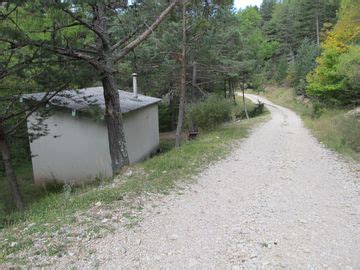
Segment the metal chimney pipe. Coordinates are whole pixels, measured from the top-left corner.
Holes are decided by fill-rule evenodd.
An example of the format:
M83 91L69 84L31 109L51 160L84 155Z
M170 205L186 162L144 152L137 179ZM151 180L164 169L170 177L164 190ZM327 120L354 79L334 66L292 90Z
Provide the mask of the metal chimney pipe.
M133 90L134 98L138 98L138 94L137 83L137 73L134 73L132 74L133 78Z

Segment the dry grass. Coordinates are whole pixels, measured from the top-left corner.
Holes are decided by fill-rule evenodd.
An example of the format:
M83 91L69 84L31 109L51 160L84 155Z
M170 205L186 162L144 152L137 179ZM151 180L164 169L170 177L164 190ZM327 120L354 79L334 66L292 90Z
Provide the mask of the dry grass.
M305 124L319 140L321 142L328 147L355 160L360 161L360 121L359 116L347 116L348 110L345 109L324 107L318 108L308 100L302 101L296 101L294 90L290 88L276 87L268 87L266 91L262 94L270 100L279 105L290 108L299 114L302 118Z

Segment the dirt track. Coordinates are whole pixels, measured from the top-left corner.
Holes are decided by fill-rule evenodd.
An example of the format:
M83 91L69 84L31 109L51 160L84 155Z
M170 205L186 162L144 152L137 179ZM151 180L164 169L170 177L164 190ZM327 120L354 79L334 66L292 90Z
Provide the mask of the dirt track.
M200 175L196 184L192 184L181 196L175 192L157 203L149 202L143 211L143 219L138 226L130 230L120 227L112 234L99 241L95 247L92 261L78 261L78 268L93 268L92 262L96 261L97 267L109 269L293 269L360 269L360 185L358 165L344 160L318 143L303 126L299 117L291 111L263 100L272 114L271 120L255 129L252 135L241 143L228 158L215 164ZM247 96L256 101L258 97L251 95Z

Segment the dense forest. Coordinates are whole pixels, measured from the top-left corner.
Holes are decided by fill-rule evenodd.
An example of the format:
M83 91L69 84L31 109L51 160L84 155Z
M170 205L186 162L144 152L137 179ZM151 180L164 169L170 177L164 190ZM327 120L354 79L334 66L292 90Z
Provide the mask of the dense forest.
M231 0L138 1L47 1L14 1L2 3L0 9L0 77L1 81L0 98L0 143L3 165L2 171L6 174L18 209L24 208L18 189L15 168L30 158L26 128L26 119L33 113L44 107L50 99L65 89L74 89L99 85L103 86L106 103L106 121L109 133L112 164L115 173L128 163L121 118L117 89L131 90L133 72L138 74L138 82L141 93L162 98L164 102L160 106L160 131L177 130L179 147L181 131L188 127L187 121L192 107L209 97L217 96L235 101L235 91L250 89L260 92L269 84L293 87L300 97L309 99L320 106L332 106L352 109L360 104L360 2L356 0L264 0L261 6L237 10ZM46 92L47 94L42 101L25 108L21 100L23 93Z

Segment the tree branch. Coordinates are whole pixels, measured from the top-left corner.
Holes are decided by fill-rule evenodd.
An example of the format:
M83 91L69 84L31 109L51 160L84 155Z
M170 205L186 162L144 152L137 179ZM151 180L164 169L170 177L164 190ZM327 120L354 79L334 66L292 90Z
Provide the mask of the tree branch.
M68 47L70 48L59 47L44 43L45 42L30 41L30 44L35 46L44 48L49 51L62 55L70 57L75 59L82 60L90 64L98 70L101 71L111 72L115 72L115 70L109 70L107 67L97 60L95 56L92 56L87 53L88 52L92 53L92 51L74 48Z
M56 53L62 55L74 58L79 60L83 60L90 64L94 67L99 70L103 70L107 68L103 65L93 57L86 54L76 49L71 48L51 47L47 47L46 49Z
M73 23L65 25L61 25L56 27L53 29L49 28L49 27L44 29L44 30L33 31L29 31L29 33L50 33L54 31L58 31L66 28L70 28L76 26L81 26L82 24L78 22L73 22Z
M41 100L34 106L29 110L30 109L26 109L27 112L24 118L17 122L12 128L7 131L5 131L5 134L10 135L12 135L20 125L24 123L31 115L43 105L47 103L60 92L63 91L63 87L68 84L63 84L59 89L53 92L47 92ZM24 112L23 110L22 114Z
M62 10L75 20L79 22L79 23L87 28L93 32L101 39L102 43L109 47L110 47L110 45L105 37L102 32L98 30L95 26L87 22L75 14L71 11L65 8L61 8Z
M117 42L117 43L112 46L111 50L113 51L117 49L119 47L123 45L131 39L144 25L142 24L141 26L137 27L134 31L129 34L123 39Z
M13 9L12 9L7 13L6 14L1 11L0 14L0 20L4 20L8 18L18 7L18 5L16 4Z
M160 24L172 10L181 0L173 0L169 5L158 17L147 30L146 30L134 40L124 47L119 54L115 57L114 61L115 63L127 55L128 53L139 45L149 37L149 36Z
M5 78L5 77L9 76L14 73L24 68L33 62L33 61L36 57L38 50L36 50L31 56L23 61L13 65L14 66L9 67L5 66L5 68L0 68L0 80ZM11 58L10 57L8 64L9 64Z

